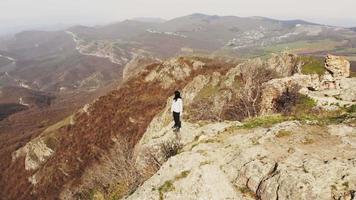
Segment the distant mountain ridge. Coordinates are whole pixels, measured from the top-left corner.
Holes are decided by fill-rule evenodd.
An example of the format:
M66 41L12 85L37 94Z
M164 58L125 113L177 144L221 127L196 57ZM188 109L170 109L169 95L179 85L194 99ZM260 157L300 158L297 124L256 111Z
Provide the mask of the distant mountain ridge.
M7 72L11 76L35 89L56 91L86 89L97 89L118 79L125 65L138 55L151 57L166 58L181 54L208 53L223 54L242 57L254 57L287 50L298 53L306 54L322 55L327 51L331 53L340 54L353 57L352 49L356 44L356 33L351 29L321 25L301 20L279 20L262 17L242 17L209 15L197 13L168 20L153 18L138 18L101 26L90 27L84 26L75 26L63 31L26 31L16 34L13 38L0 40L0 54L16 59L15 64L4 57L0 58L0 72ZM95 66L85 67L91 63L101 63L105 69L100 69ZM0 77L0 83L7 82ZM74 72L68 74L68 70ZM116 75L112 76L112 70ZM31 76L36 72L36 76Z
M161 18L145 17L139 17L137 18L132 18L132 20L137 21L145 22L156 23L162 23L168 21L166 20Z
M208 15L197 13L190 15L176 18L163 22L155 23L151 21L147 22L128 20L105 26L92 28L88 27L74 27L69 30L79 34L77 36L90 40L104 39L125 41L127 45L135 45L158 56L163 56L168 57L182 53L182 49L192 49L199 53L201 51L230 53L245 56L256 56L261 55L263 51L274 51L270 49L276 48L280 52L284 46L300 50L298 42L310 43L309 47L301 50L301 51L314 53L321 52L322 48L317 48L330 39L335 46L348 46L340 42L340 37L352 37L350 43L354 43L355 34L347 31L350 29L322 25L301 20L279 20L262 17L246 17L226 16ZM332 46L329 50L333 50L336 47Z
M278 20L261 17L244 17L194 14L165 21L147 19L133 19L101 26L90 27L84 26L76 26L60 31L25 31L8 38L0 40L0 85L0 102L5 115L0 116L0 154L3 159L0 165L0 170L5 172L0 174L0 196L8 199L51 198L55 199L61 195L63 199L88 199L96 188L108 189L108 185L118 183L124 179L118 171L125 170L121 158L126 162L131 155L123 155L126 146L130 150L138 143L145 133L147 128L157 128L162 123L170 122L169 103L173 90L186 88L186 103L191 102L186 120L205 120L209 117L222 116L225 121L232 117L236 120L244 119L233 107L245 103L236 95L241 85L255 80L246 79L243 69L259 66L259 71L264 73L264 67L276 68L287 83L300 75L289 77L289 72L295 73L304 64L310 68L325 66L319 60L298 58L289 53L277 57L270 54L287 51L316 56L321 56L327 53L341 54L355 59L356 33L348 28L327 26L299 20ZM152 120L160 113L166 113L169 120ZM335 99L337 105L341 95L328 96ZM122 189L125 193L133 186L129 185ZM154 192L151 187L149 192L156 193L162 187L157 187ZM244 62L242 61L252 57L261 57ZM136 176L135 171L125 177ZM292 69L282 69L292 64ZM307 75L311 79L320 77ZM245 88L247 94L252 89ZM328 97L321 94L322 99ZM257 145L257 140L251 143ZM157 134L161 131L152 131Z

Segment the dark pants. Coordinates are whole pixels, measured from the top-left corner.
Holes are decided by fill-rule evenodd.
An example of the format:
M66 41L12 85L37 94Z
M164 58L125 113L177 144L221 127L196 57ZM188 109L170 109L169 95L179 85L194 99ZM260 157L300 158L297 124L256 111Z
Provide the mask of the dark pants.
M175 123L174 126L176 128L181 128L180 113L174 112L173 113L173 118Z

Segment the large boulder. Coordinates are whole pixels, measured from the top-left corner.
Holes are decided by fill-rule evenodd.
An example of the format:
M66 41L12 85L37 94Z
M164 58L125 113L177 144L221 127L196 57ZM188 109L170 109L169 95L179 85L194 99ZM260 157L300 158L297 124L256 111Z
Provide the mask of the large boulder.
M335 56L330 54L328 55L327 56L325 62L325 67L328 73L333 74L331 75L335 78L349 77L350 75L350 63L345 57L337 56Z
M350 62L344 58L345 57L330 55L329 53L326 58L325 63L325 67L326 71L323 77L322 78L322 85L323 89L336 89L340 88L340 80L344 78L346 78L350 76Z
M297 55L288 53L284 53L280 55L274 55L269 59L268 59L266 64L268 69L269 68L275 70L277 74L281 77L285 77L290 76L296 73L300 73L301 71L301 63Z

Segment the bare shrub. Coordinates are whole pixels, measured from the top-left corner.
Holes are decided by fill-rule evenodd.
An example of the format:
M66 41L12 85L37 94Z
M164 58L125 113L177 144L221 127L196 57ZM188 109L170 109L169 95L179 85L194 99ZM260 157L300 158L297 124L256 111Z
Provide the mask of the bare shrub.
M290 88L286 88L288 89L284 92L283 92L281 96L274 100L275 111L282 114L287 115L291 113L293 108L296 104L300 95L299 94L300 87L296 85Z
M99 189L101 186L101 190L105 194L112 199L120 199L126 195L134 191L143 183L145 179L137 167L135 162L135 158L133 153L132 148L127 140L123 137L119 136L116 140L115 148L112 148L109 153L109 155L101 155L100 159L97 165L95 165L90 173L91 174L90 179L84 182L91 182L91 179L96 180L89 185L90 188L94 188Z
M216 121L220 120L220 116L215 113L217 112L214 112L214 109L212 100L206 98L204 99L193 102L190 106L189 111L189 120L194 122L195 121L201 121L207 120L212 121Z
M298 86L293 86L288 89L278 97L274 100L274 110L285 115L293 116L300 119L307 117L317 116L321 117L325 113L321 110L316 108L317 105L315 101L309 97L305 95L299 93L300 87ZM326 112L327 116L329 112Z
M240 68L240 73L238 77L240 84L235 96L225 107L224 112L225 117L231 120L241 120L245 118L249 118L257 116L260 112L260 105L262 93L262 84L272 79L277 77L276 72L263 66L259 65L247 65L249 66L242 65Z
M146 154L147 158L145 168L143 172L144 176L149 177L156 173L162 165L165 162L171 157L177 155L182 148L182 144L175 140L170 141L159 144L159 150L148 150Z
M118 173L119 178L126 186L128 190L128 192L130 192L134 190L141 185L142 182L144 181L142 176L138 169L136 167L135 158L134 160L133 152L128 142L122 142L121 149L122 147L121 153L117 155L119 156L118 162L120 162L116 164L116 166L120 166L121 169L116 170L121 173Z
M165 160L166 162L169 158L174 156L177 155L182 148L182 146L178 141L174 140L172 141L171 141L164 143L161 144L161 150L164 162Z

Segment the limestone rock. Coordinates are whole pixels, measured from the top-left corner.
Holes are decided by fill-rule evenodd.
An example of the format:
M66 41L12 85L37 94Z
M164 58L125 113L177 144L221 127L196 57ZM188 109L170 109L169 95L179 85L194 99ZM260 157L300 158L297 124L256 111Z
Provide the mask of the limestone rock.
M346 101L352 102L356 102L356 78L342 78L340 81L340 93L339 98Z
M305 91L304 95L308 95L311 98L317 102L317 106L325 110L337 110L341 108L339 107L348 107L353 105L356 104L356 78L341 78L339 81L339 88L330 89L325 89L317 91Z
M355 127L347 126L330 128L310 125L303 125L297 122L292 121L277 124L270 128L258 128L249 130L239 129L239 125L231 123L216 124L212 127L225 127L214 130L203 126L191 124L182 134L182 140L183 148L180 154L170 158L153 177L148 180L131 195L125 198L129 200L148 199L152 200L165 199L169 200L182 199L202 199L206 200L229 199L259 199L263 200L278 199L318 199L323 200L336 199L349 200L355 196L356 186L356 169L355 150L350 143L344 143L340 136L354 134ZM151 133L151 139L145 138L144 142L148 145L151 141L160 140L174 134L167 128L164 136L158 137L161 133ZM199 130L211 130L208 134L202 133L194 140L186 138L193 138ZM302 138L308 138L307 142ZM342 133L345 129L347 133Z
M284 53L280 55L273 55L272 58L268 59L267 63L267 67L271 69L274 69L280 77L285 77L290 76L296 73L300 73L301 71L301 64L298 59L298 56L294 54Z
M146 77L145 80L147 82L155 80L159 81L162 86L162 87L167 88L169 87L177 81L182 80L190 75L193 70L196 70L206 65L202 62L197 60L187 60L184 58L180 57L178 58L174 58L169 60L162 63L158 70L150 72Z
M319 86L319 79L317 75L309 75L295 74L292 76L278 79L274 79L264 84L263 87L261 105L261 114L264 115L273 113L274 104L274 100L280 96L289 89L290 89L295 86L303 88L318 88Z
M322 78L322 87L325 89L336 89L340 88L340 81L342 78L346 78L350 76L350 62L346 60L346 58L338 56L330 55L330 54L326 56L325 65L325 69L327 70Z
M329 54L330 55L327 55L325 63L325 67L332 76L337 79L340 78L344 77L346 78L350 76L350 63L346 58Z
M352 148L356 149L356 129L346 125L341 124L339 125L332 125L328 126L329 133L332 135L334 135L338 136L345 145L345 146L349 146L349 144Z
M35 170L49 158L54 152L54 151L47 146L42 138L35 138L37 139L33 140L25 145L25 146L14 152L12 156L12 160L16 160L20 157L25 156L25 169L28 170Z

